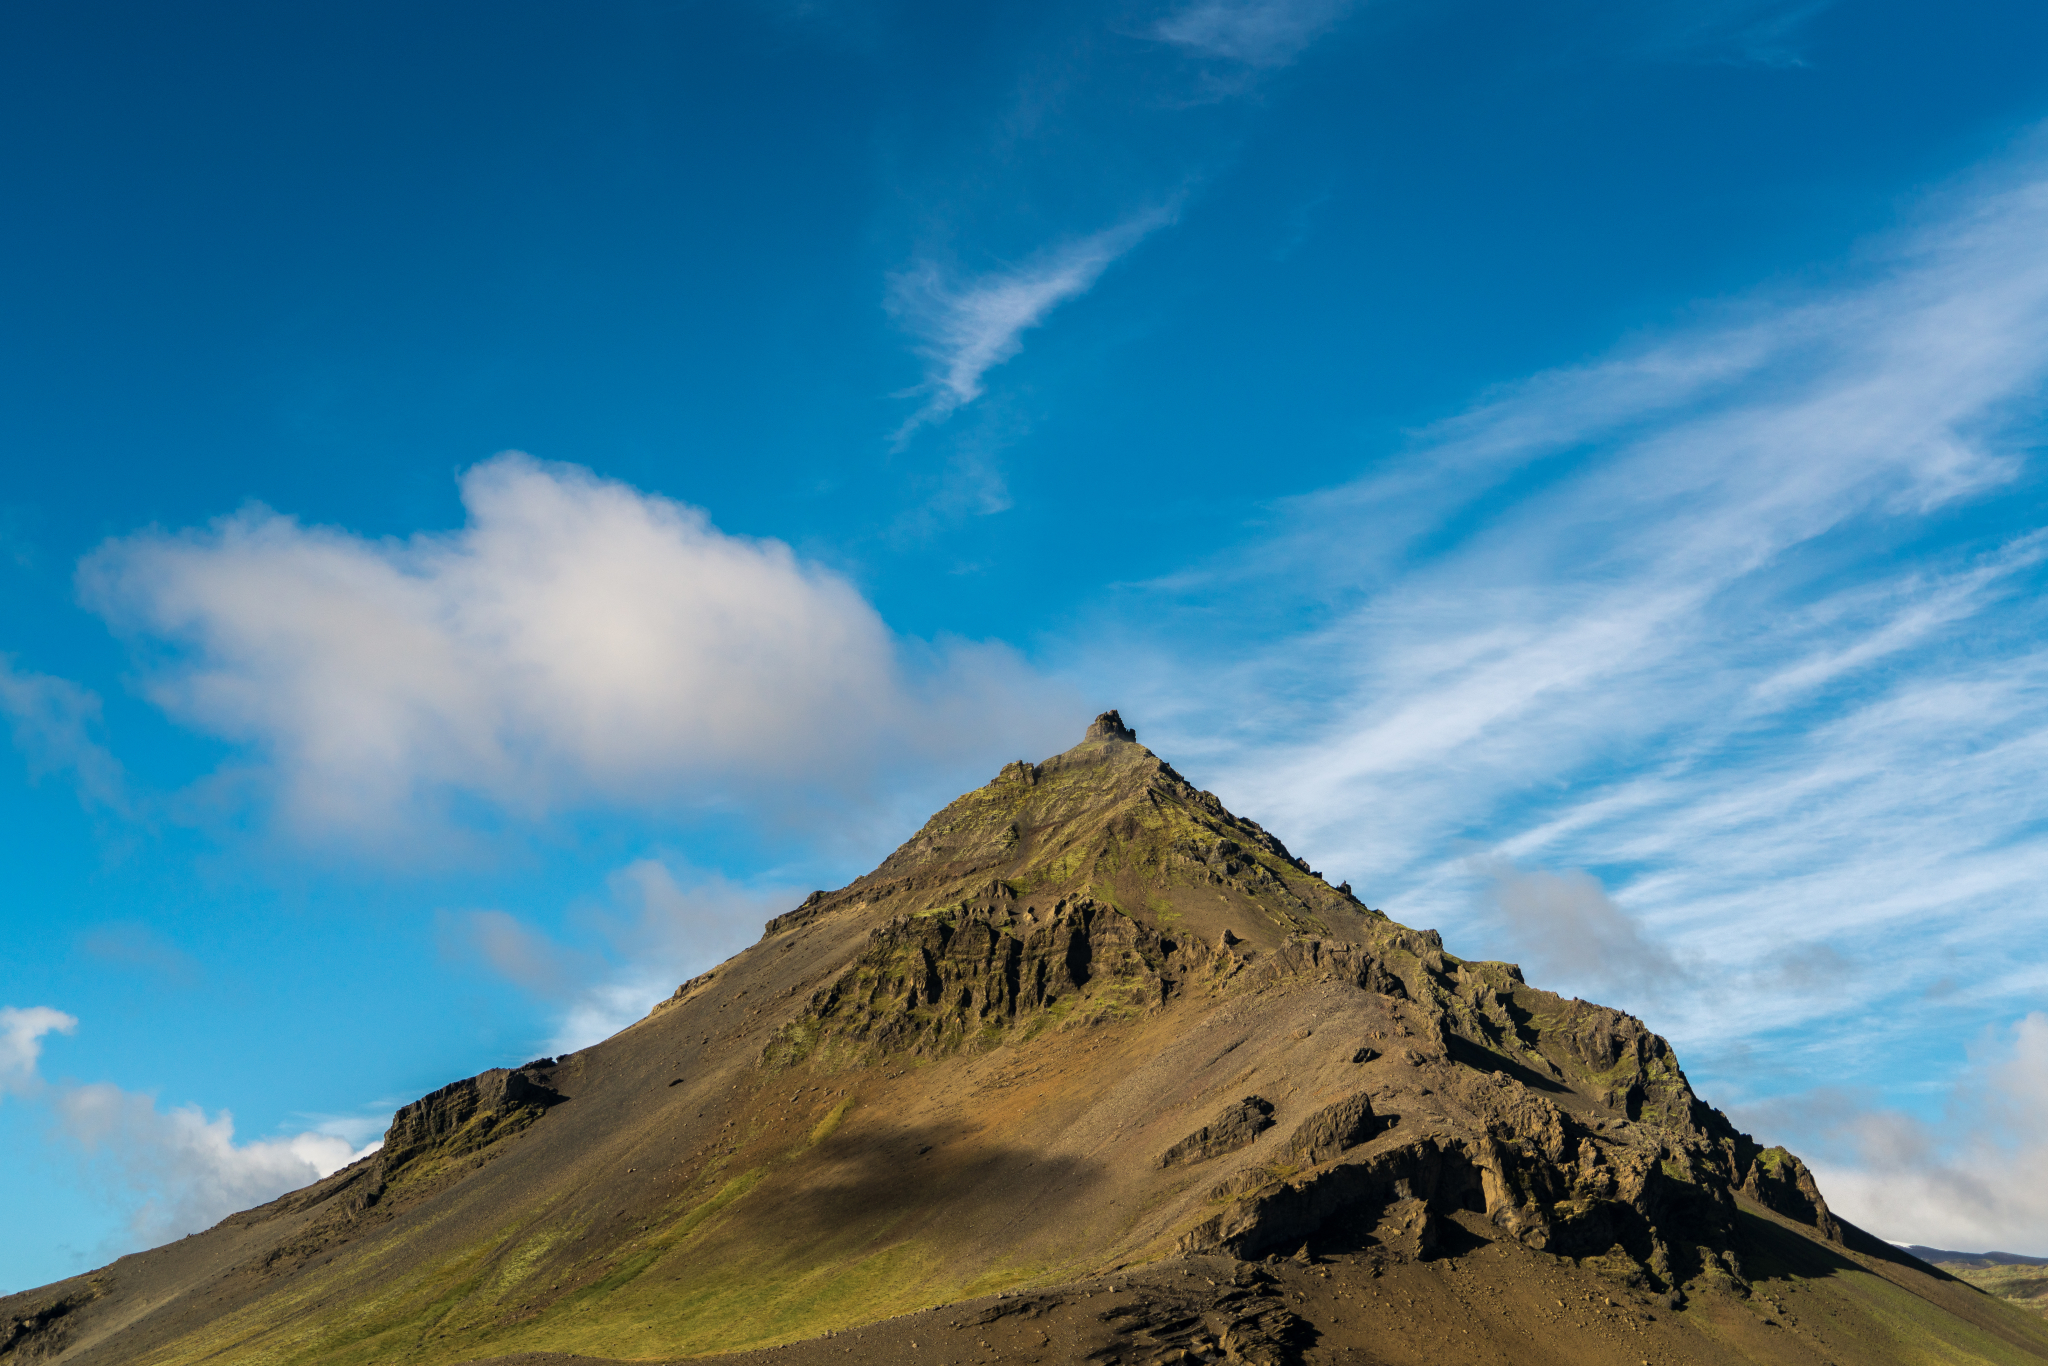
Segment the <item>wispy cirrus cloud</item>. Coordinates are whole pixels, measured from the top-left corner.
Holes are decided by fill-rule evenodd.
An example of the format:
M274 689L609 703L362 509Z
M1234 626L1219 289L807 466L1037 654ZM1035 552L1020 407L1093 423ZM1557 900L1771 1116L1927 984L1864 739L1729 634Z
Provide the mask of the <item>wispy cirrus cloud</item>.
M1769 67L1798 67L1806 65L1807 30L1818 17L1834 6L1834 0L1713 0L1703 4L1640 9L1629 16L1631 22L1646 27L1645 45L1652 56L1714 61Z
M1356 6L1356 0L1196 0L1161 19L1151 30L1154 37L1204 57L1224 59L1257 68L1281 67L1293 61L1312 43L1337 25Z
M891 277L887 299L888 310L919 340L919 349L930 365L925 383L912 392L924 395L925 402L895 433L898 442L983 395L985 374L1021 351L1023 333L1041 325L1057 307L1089 291L1108 267L1154 231L1173 222L1178 210L1170 206L1146 211L1086 237L1047 250L1019 266L963 278L925 261Z
M1553 962L1549 985L1627 1005L1673 1036L1723 1103L1854 1077L1899 1100L1956 1065L1969 1030L2018 1018L2048 989L2048 947L2036 891L2048 872L2048 647L2048 545L2040 481L2028 464L2048 391L2048 167L2030 155L1950 199L1947 213L1861 261L1853 282L1792 298L1755 298L1702 325L1580 368L1533 378L1421 436L1412 452L1351 485L1281 505L1281 533L1143 597L1155 695L1140 706L1165 751L1403 919L1442 925L1460 951L1489 956L1519 947L1503 928L1502 859L1564 880L1522 900L1558 928L1577 917L1629 952ZM1685 972L1613 968L1645 953ZM1267 623L1306 616L1313 629L1275 636ZM1176 606L1201 625L1176 641Z

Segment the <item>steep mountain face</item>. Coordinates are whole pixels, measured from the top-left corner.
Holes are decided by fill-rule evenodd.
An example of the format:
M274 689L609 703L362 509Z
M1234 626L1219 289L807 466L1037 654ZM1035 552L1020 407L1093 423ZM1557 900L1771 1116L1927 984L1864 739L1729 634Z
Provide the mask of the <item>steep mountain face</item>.
M769 922L761 943L687 984L636 1025L592 1049L458 1082L400 1111L379 1155L199 1236L0 1304L0 1362L457 1362L538 1351L650 1360L771 1346L786 1360L954 1360L995 1352L1037 1360L1640 1360L1654 1345L1662 1360L2048 1360L2048 1329L1839 1222L1795 1155L1759 1146L1694 1094L1668 1044L1628 1015L1530 987L1513 964L1464 960L1326 882L1268 833L1179 776L1108 712L1074 749L1039 764L1016 763L939 813L873 872ZM1784 1297L1811 1298L1801 1330Z

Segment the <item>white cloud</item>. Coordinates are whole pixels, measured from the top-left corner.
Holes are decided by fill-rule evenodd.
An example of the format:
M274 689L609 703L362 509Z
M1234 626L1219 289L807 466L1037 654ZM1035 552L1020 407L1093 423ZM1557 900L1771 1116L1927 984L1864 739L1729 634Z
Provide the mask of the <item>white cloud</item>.
M0 656L0 713L8 717L15 743L27 759L32 776L69 772L83 802L118 812L126 807L124 774L117 760L91 736L101 716L100 698L66 679L20 671L7 656Z
M1151 696L1125 701L1163 753L1405 921L1441 925L1459 952L1495 957L1508 939L1482 858L1587 870L1575 907L1637 928L1637 951L1685 965L1683 978L1557 959L1548 987L1599 992L1673 1035L1716 1101L1805 1089L1824 1076L1907 1089L1960 1053L1957 1031L2019 1018L2048 983L2038 889L2048 872L2048 617L2043 535L2011 511L2038 507L2040 483L2024 462L2048 393L2048 178L2030 161L1950 202L1948 216L1859 261L1852 282L1794 299L1753 299L1706 325L1595 364L1530 380L1430 432L1383 472L1280 508L1285 535L1157 587L1139 643L1154 656ZM1994 508L2000 532L1972 532L1963 508ZM1275 637L1268 622L1315 620L1313 631Z
M1954 1091L1944 1120L1933 1124L1901 1112L1865 1109L1824 1094L1781 1114L1787 1125L1807 1132L1829 1155L1812 1163L1832 1207L1856 1223L1894 1241L1962 1251L1998 1250L2048 1256L2048 1013L2026 1015Z
M301 1113L297 1119L311 1122L305 1132L309 1135L340 1139L351 1149L353 1160L379 1150L396 1111L413 1098L387 1097L367 1104L354 1112L342 1114Z
M38 1068L43 1038L52 1032L67 1034L74 1032L78 1022L75 1017L52 1008L39 1006L23 1008L0 1007L0 1095L29 1093L41 1088Z
M1057 306L1088 291L1110 264L1176 215L1171 208L1148 211L1092 235L1048 251L1025 265L960 281L928 262L891 277L887 306L921 342L920 350L932 365L921 391L927 395L925 403L896 433L899 440L982 396L984 375L1022 350L1022 333L1040 325Z
M154 1097L107 1084L48 1083L39 1073L41 1040L50 1033L73 1033L78 1019L50 1007L0 1007L0 1094L13 1093L48 1103L57 1117L56 1131L128 1212L127 1239L101 1250L108 1255L149 1247L210 1226L226 1216L315 1181L380 1146L377 1141L362 1143L371 1131L380 1134L388 1122L354 1116L331 1119L304 1133L236 1144L232 1116L224 1111L210 1119L195 1105L161 1112Z
M686 869L681 879L665 861L645 857L626 865L610 877L608 905L572 917L578 943L567 943L499 910L472 911L453 918L453 948L459 956L475 956L494 972L548 1003L556 1014L555 1034L542 1047L548 1053L572 1052L608 1037L641 1018L681 983L729 957L757 937L767 918L791 908L803 895L793 888L745 888L717 874Z
M103 1083L61 1088L52 1098L61 1133L128 1209L129 1248L147 1248L211 1226L231 1213L256 1206L324 1177L376 1147L359 1148L335 1133L312 1132L236 1144L232 1116L224 1110L210 1119L195 1105L160 1111L154 1097Z
M510 453L470 469L461 480L468 521L459 531L379 542L252 507L197 531L141 533L106 543L79 570L84 599L157 655L148 694L177 719L247 746L288 820L302 832L400 840L438 829L430 817L463 800L529 816L579 801L755 800L765 793L845 788L895 764L945 759L1040 732L1051 718L1028 669L1004 648L955 643L932 649L899 641L851 584L775 542L723 535L701 511L569 468Z
M1291 62L1314 41L1335 26L1355 6L1355 0L1196 0L1161 20L1152 30L1155 37L1204 56L1226 59L1255 67L1279 67Z

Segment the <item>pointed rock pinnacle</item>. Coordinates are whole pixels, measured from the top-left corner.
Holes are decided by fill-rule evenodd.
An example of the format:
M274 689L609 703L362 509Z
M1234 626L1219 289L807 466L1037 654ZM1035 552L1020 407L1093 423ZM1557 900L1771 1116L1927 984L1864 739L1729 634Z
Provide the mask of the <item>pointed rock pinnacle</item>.
M1111 740L1135 742L1137 737L1135 730L1124 724L1117 710L1109 710L1099 715L1089 727L1083 741Z

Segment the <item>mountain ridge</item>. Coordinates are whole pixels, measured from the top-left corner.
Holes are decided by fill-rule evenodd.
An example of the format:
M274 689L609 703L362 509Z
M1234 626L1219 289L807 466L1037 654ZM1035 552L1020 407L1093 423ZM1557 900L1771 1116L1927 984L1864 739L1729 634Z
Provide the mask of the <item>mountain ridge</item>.
M1515 964L1463 959L1321 878L1278 839L1175 772L1110 711L1072 749L1036 764L1019 761L943 808L871 872L769 921L757 944L687 983L622 1033L588 1049L455 1082L399 1111L381 1153L195 1237L0 1303L0 1361L460 1362L527 1350L653 1361L746 1349L859 1357L843 1335L873 1336L871 1360L909 1359L906 1334L950 1305L1010 1306L996 1335L1067 1321L1105 1275L1141 1285L1120 1327L1083 1312L1067 1348L1012 1341L1007 1350L1275 1362L1325 1359L1341 1335L1296 1311L1318 1294L1376 1296L1388 1276L1433 1296L1444 1269L1489 1248L1506 1297L1538 1284L1599 1286L1600 1298L1679 1361L1754 1320L1760 1285L1781 1279L1911 1298L1885 1310L1842 1309L1874 1343L1911 1331L1990 1360L2048 1360L2038 1325L1835 1217L1800 1159L1742 1134L1693 1092L1670 1045L1631 1015L1530 987ZM1388 1355L1414 1322L1392 1311L1347 1351Z

